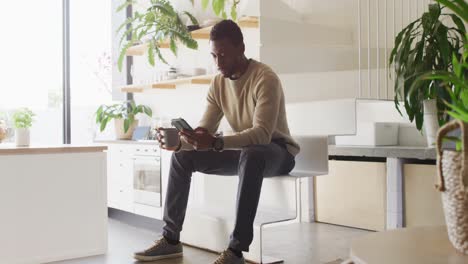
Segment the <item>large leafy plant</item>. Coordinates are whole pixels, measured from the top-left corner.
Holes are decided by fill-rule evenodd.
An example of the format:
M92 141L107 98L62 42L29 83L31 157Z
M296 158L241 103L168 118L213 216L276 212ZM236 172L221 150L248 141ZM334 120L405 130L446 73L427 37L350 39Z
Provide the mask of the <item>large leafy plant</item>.
M226 8L227 9L229 9L229 5L226 0L211 0L211 5L213 10L216 15L225 19L228 17ZM230 8L229 12L231 17L234 21L237 20L237 7L240 2L240 0L230 0ZM210 0L202 0L202 6L205 11L210 2ZM193 0L190 1L193 3Z
M124 119L124 132L126 133L131 125L135 120L135 116L140 113L145 114L150 117L152 116L152 111L150 107L143 105L136 105L134 101L127 101L121 103L109 105L102 105L97 109L96 114L96 123L99 124L100 130L101 132L105 129L108 122L114 119Z
M451 97L449 91L445 89L441 80L437 80L421 79L420 77L429 71L445 71L450 72L454 69L453 60L454 56L458 61L462 56L460 51L466 39L466 31L462 20L455 14L443 14L441 6L438 3L429 5L429 11L425 12L420 18L412 22L399 33L395 39L395 45L390 55L389 64L395 68L395 95L394 99L396 108L401 114L400 107L400 101L403 101L405 110L411 122L415 121L418 129L422 129L424 111L423 106L423 100L435 99L437 104L439 125L441 125L448 121L449 116L447 114L448 105L443 102L451 101ZM443 23L442 19L448 17L451 19L455 26L448 26Z
M35 115L30 109L26 108L20 108L15 111L12 116L15 129L16 128L29 128L31 127L34 120L35 119L33 119Z
M444 102L448 109L447 114L453 118L468 122L468 44L467 42L468 36L465 32L465 36L462 51L462 56L458 57L458 51L452 54L452 63L453 67L449 70L434 70L424 74L418 78L417 82L432 81L437 81L441 82L447 92L450 96L450 101L444 101ZM462 19L466 23L468 23L468 4L463 0L435 0L450 9ZM456 137L447 137L448 140L455 141L457 150L461 150L462 146L460 138ZM459 27L463 27L463 23L461 23Z
M122 47L118 61L118 67L121 71L124 58L128 49L135 44L140 44L144 40L148 40L148 61L150 65L155 66L155 54L163 63L167 64L166 59L161 55L160 44L168 40L170 48L174 55L177 55L178 48L177 43L179 42L191 49L198 49L198 43L192 37L189 31L181 19L181 15L187 15L193 25L199 25L195 17L186 11L179 14L174 8L168 0L150 0L151 5L144 13L134 12L133 16L129 18L118 27L118 32L123 32L119 44ZM135 1L126 1L122 5L117 8L118 12L124 10L127 6L135 3ZM131 36L130 40L124 41L129 34Z

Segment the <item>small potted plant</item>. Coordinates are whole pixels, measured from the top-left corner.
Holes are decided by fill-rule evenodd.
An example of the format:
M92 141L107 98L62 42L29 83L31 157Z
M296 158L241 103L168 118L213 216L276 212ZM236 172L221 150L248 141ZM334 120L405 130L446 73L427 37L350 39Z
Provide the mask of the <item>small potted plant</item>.
M0 144L7 136L7 129L6 122L4 120L0 119Z
M97 109L96 114L96 122L99 126L101 133L105 129L109 121L114 119L116 138L119 139L131 139L134 130L138 124L138 120L135 118L137 114L145 114L150 117L152 116L152 111L150 107L143 105L136 105L134 101L126 101L121 103L109 105L102 105Z
M395 46L390 54L389 64L395 68L395 87L395 106L400 113L400 101L403 101L404 108L410 120L415 121L417 129L422 131L423 123L429 147L435 143L435 138L438 127L448 121L447 106L444 101L450 102L451 99L441 80L429 80L417 81L419 77L432 70L441 71L453 71L452 56L461 59L461 52L465 39L466 30L460 17L452 13L442 13L443 9L439 3L429 4L429 11L425 12L422 16L405 27L395 38ZM449 26L444 23L444 18L449 18L455 26Z
M31 127L34 120L35 119L33 119L35 115L30 109L26 108L20 108L15 111L12 116L15 129L15 138L16 146L29 146L30 144L30 127Z

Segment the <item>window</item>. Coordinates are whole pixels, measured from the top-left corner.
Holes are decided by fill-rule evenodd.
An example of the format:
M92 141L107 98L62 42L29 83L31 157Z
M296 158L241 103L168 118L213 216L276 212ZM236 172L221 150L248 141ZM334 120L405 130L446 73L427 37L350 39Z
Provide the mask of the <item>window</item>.
M99 105L110 102L112 98L111 76L112 70L111 47L111 11L111 1L79 0L81 1L70 1L70 73L71 117L71 144L84 144L92 142L96 128L94 114Z
M45 0L39 1L29 0L27 1L7 1L2 4L2 14L0 18L0 27L2 34L2 40L0 44L0 50L2 50L2 58L0 62L0 112L7 120L10 127L12 125L11 114L16 108L29 107L36 115L31 131L31 144L57 144L62 143L62 114L63 110L62 103L62 52L62 0ZM8 140L12 140L11 136Z

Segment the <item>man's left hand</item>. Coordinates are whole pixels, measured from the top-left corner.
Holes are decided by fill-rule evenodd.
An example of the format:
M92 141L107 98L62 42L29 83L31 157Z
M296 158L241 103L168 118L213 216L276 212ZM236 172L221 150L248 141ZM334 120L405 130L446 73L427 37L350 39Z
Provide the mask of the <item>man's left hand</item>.
M186 142L192 145L193 145L196 150L207 150L212 149L213 145L213 141L214 142L216 138L208 132L205 128L199 127L197 127L194 131L190 131L183 129L179 133L180 136L183 137Z

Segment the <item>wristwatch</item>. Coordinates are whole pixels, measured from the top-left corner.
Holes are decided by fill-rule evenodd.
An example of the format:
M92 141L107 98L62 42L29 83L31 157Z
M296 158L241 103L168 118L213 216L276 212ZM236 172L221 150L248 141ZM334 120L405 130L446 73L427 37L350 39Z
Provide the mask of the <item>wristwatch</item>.
M212 147L214 151L221 152L224 148L224 140L222 136L217 136L219 137L216 137L214 141L213 142L213 143Z

